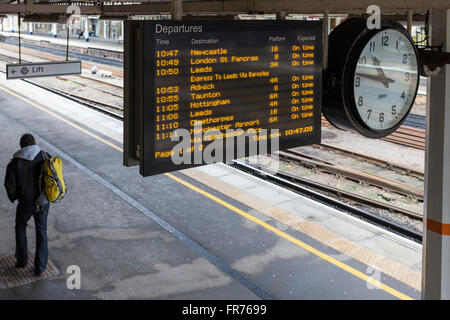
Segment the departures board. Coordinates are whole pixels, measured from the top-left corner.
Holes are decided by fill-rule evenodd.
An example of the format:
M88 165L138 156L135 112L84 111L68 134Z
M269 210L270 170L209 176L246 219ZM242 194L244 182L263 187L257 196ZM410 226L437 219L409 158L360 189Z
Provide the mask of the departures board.
M283 149L320 142L321 130L322 54L322 23L318 21L150 21L140 22L140 41L127 43L132 50L138 50L133 55L134 85L141 88L142 99L134 98L135 103L143 106L136 119L143 122L139 126L139 158L141 174L145 176L211 163L211 154L219 162L257 153L270 153L273 149L273 139L278 139L276 146ZM265 139L265 148L251 149L248 145L251 139L260 143ZM183 157L184 161L174 163L173 156ZM242 141L246 141L244 154L237 149L242 148ZM248 134L247 140L237 140L244 134ZM234 140L234 144L227 144L226 139ZM208 150L210 157L201 155ZM214 148L207 148L214 142ZM219 138L225 139L219 144ZM224 149L220 154L218 148Z

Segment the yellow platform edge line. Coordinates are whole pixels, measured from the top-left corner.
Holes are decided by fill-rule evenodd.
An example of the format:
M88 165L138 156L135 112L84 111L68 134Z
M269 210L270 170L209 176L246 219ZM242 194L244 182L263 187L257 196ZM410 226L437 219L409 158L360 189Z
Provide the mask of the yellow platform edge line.
M413 300L412 298L380 282L328 255L312 247L301 241L278 229L232 205L197 187L169 173L165 173L165 175L174 180L235 212L255 223L297 245L317 256L350 273L359 278L402 300ZM0 85L1 90L47 113L82 132L111 147L122 153L123 149L88 131L39 105L24 97Z
M349 266L334 258L316 249L301 241L278 229L259 219L213 195L197 187L170 173L165 173L165 175L174 180L212 200L222 205L246 218L285 239L297 245L315 255L344 270L357 277L402 300L413 300L412 298L374 279L354 268Z

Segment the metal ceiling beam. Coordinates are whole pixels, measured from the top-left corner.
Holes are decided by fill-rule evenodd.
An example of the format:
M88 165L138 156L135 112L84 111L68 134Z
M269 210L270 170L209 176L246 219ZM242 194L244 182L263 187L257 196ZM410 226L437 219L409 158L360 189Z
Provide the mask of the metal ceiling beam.
M395 1L387 0L322 0L318 1L304 0L227 0L223 1L183 1L183 13L187 14L204 13L217 13L224 14L247 13L269 13L274 14L281 11L296 14L319 14L327 10L330 14L337 13L352 14L365 13L368 5L378 4L383 14L388 13L400 13L404 14L407 10L412 10L416 13L424 12L429 9L442 9L450 7L448 0L399 0ZM84 5L80 6L82 14L143 14L170 13L171 9L171 1L166 2L150 2L141 4L121 5L116 4L112 5L105 4L102 6ZM0 13L26 13L30 14L65 13L68 4L33 4L0 4Z
M283 10L289 13L306 13L304 14L321 13L328 10L331 13L358 13L365 12L370 5L378 5L381 9L381 13L402 13L408 10L412 10L421 12L429 9L446 8L450 8L449 0L398 0L394 1L390 0L324 0L317 1L305 0L279 0L275 1L269 0L254 0L255 11L269 12L273 13L279 10Z
M389 19L399 21L407 21L408 17L407 14L388 14L386 15L381 15L381 18L384 19ZM412 21L421 21L421 22L425 21L426 17L426 15L425 13L422 13L418 14L413 14L412 17ZM355 14L351 14L347 16L349 17L347 18L360 17L361 17L361 15Z

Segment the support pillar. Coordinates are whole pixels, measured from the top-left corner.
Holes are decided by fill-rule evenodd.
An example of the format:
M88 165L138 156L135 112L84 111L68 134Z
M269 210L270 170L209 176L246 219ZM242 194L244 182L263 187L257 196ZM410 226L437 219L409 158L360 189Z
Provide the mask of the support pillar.
M57 27L56 23L53 23L52 26L52 33L54 38L57 38Z
M29 29L29 34L33 34L33 23L30 22L28 25Z
M88 42L89 42L89 21L88 16L86 16L84 22L84 33L85 41Z
M425 188L423 244L422 293L422 299L450 299L450 64L443 68L438 76L429 79L428 84L427 111L427 136L425 162ZM432 45L443 45L443 50L450 53L450 10L437 10L432 12L431 19L431 37Z
M412 36L413 15L413 10L408 10L407 13L407 29L408 33Z
M276 14L276 20L286 20L287 14L287 12L285 11L277 11Z
M12 33L16 32L15 31L15 17L13 15L9 15L8 17L9 23L11 30Z
M182 0L171 0L171 16L172 20L177 21L181 21L182 19Z
M124 39L124 22L123 20L119 23L121 23L120 30L120 34L119 41L123 41Z
M108 25L107 21L104 20L103 23L103 38L106 39L108 38Z
M328 11L324 11L323 16L323 43L323 68L325 71L328 67L328 52L329 42L330 24L329 13Z

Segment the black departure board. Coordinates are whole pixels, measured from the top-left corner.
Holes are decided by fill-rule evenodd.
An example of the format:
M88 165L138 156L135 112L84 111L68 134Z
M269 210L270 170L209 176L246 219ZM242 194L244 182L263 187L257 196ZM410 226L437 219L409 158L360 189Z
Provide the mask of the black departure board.
M220 162L244 155L235 150L242 145L237 142L240 135L253 133L258 138L247 138L259 142L266 139L267 151L259 148L258 153L270 153L274 139L278 139L279 148L283 149L320 142L321 124L322 56L322 23L318 21L267 21L144 21L143 78L143 137L141 155L141 173L145 176L208 163L202 156L212 142L218 150L218 139L223 138L223 151L220 155L216 150L212 152ZM174 154L191 159L178 164L173 161ZM234 148L226 147L225 139L234 140ZM254 154L246 144L245 156ZM190 134L189 139L180 134L181 130ZM183 141L185 148L173 149Z

